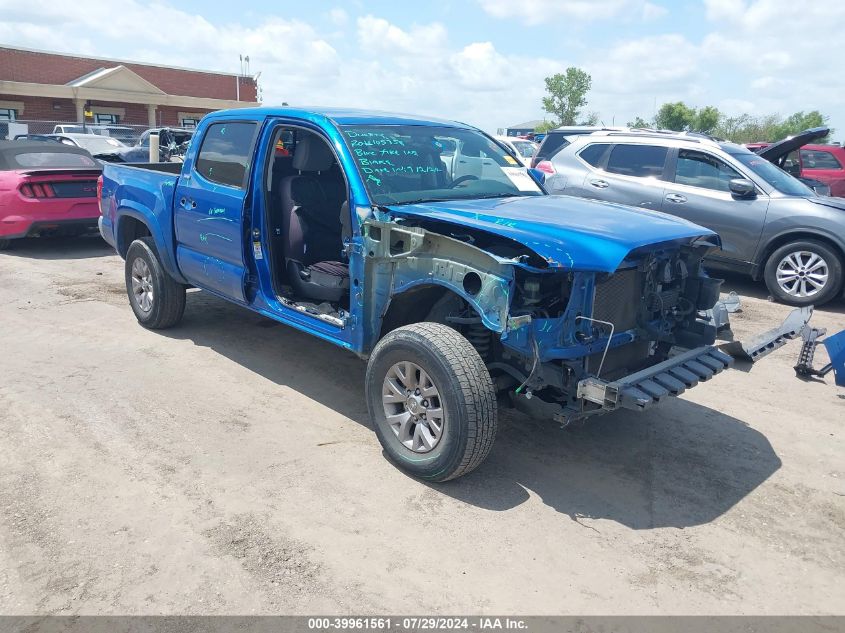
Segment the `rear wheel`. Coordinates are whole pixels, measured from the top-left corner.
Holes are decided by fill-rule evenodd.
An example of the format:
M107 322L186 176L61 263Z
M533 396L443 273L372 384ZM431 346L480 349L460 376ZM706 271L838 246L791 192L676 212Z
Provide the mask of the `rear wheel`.
M838 254L825 244L814 240L799 240L781 246L769 256L764 272L764 279L771 294L780 301L789 305L802 306L814 304L821 305L835 298L842 286L843 274L843 264Z
M437 323L423 322L399 328L386 335L374 349L367 366L366 389L368 405L377 436L389 458L400 467L415 476L431 481L441 482L461 476L475 469L487 456L494 442L497 423L496 396L489 372L474 347L454 329Z
M9 239L0 239L0 251L9 249L11 245L11 240Z
M125 280L130 303L137 319L142 326L152 329L163 329L175 326L180 320L185 309L186 290L185 286L175 281L162 267L153 239L147 236L134 240L127 251L125 266Z

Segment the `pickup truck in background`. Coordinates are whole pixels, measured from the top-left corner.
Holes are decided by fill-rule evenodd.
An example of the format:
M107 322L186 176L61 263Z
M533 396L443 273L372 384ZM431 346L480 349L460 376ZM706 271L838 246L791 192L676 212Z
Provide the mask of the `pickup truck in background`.
M454 122L342 109L257 108L213 113L203 118L183 162L141 167L105 163L100 187L100 232L125 260L125 279L130 304L140 324L153 329L175 326L184 314L187 286L194 286L351 351L368 360L365 389L373 427L389 458L414 476L441 482L474 470L489 453L496 433L498 401L507 402L530 414L565 424L617 409L641 410L706 380L729 365L732 359L714 346L716 325L704 315L717 302L721 281L706 276L701 260L720 240L711 230L662 213L583 199L547 195L537 174L527 171L508 150L478 129Z

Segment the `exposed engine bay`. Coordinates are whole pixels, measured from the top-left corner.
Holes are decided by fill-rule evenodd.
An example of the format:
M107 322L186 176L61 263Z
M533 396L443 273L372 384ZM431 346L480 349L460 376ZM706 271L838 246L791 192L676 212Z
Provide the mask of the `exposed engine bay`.
M541 257L522 244L478 231L429 222L416 222L417 226L387 224L370 231L375 278L387 276L395 293L425 282L437 282L456 291L442 293L424 320L445 323L460 331L472 344L486 364L500 393L508 394L514 406L536 417L551 418L565 424L618 408L643 409L670 395L676 395L730 366L733 358L714 346L718 327L726 328L726 323L714 320L712 311L719 298L722 280L708 277L701 260L716 245L709 239L693 239L653 245L631 251L613 273L551 268ZM375 284L384 287L386 279Z

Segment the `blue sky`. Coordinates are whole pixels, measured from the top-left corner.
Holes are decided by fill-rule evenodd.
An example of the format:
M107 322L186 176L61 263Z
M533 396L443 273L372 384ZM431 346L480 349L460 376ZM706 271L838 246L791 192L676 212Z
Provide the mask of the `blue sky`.
M406 111L462 120L492 131L521 121L542 118L543 77L575 65L588 71L594 79L587 110L597 112L605 124L624 124L637 115L650 119L656 103L681 99L694 106L715 105L730 115L781 113L817 109L829 115L837 139L845 139L845 79L833 51L845 32L845 1L841 0L675 0L434 0L416 3L379 0L213 3L197 1L81 0L63 4L0 0L0 43L208 69L238 71L238 53L250 55L252 73L259 72L265 103L344 105Z

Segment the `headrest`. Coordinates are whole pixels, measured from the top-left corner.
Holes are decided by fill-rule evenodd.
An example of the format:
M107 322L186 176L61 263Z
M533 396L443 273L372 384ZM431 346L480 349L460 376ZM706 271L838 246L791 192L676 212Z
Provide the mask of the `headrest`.
M292 165L293 168L302 171L309 171L313 172L324 171L330 168L334 161L334 156L331 150L325 141L314 135L307 135L296 143Z

